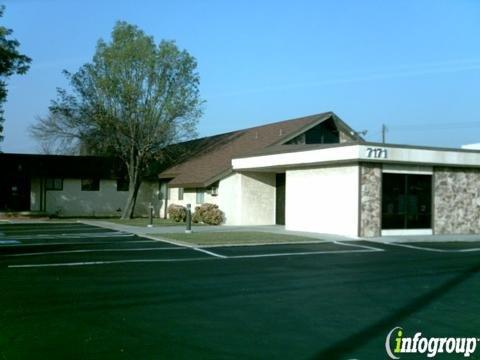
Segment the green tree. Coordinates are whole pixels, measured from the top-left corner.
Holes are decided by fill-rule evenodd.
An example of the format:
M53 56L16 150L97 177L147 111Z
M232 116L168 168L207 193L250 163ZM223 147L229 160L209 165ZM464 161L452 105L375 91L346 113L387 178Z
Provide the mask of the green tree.
M133 216L138 190L147 170L149 162L158 156L160 150L170 144L193 137L198 119L201 115L202 102L199 95L199 76L196 70L197 62L187 51L178 49L174 41L161 41L157 47L152 37L148 36L136 26L123 22L118 22L113 29L111 43L99 40L92 62L84 65L74 74L65 72L73 91L70 93L63 89L58 90L57 99L51 102L48 116L39 119L38 123L32 127L32 135L42 142L47 142L67 152L73 146L78 148L83 147L93 154L118 156L126 164L129 180L129 196L121 217L129 219Z
M15 74L23 74L27 72L31 59L28 57L19 53L18 48L20 44L17 40L9 38L13 31L3 26L0 26L0 143L3 139L3 124L5 120L3 106L7 97L7 78ZM4 6L0 6L0 18L3 17L5 8Z

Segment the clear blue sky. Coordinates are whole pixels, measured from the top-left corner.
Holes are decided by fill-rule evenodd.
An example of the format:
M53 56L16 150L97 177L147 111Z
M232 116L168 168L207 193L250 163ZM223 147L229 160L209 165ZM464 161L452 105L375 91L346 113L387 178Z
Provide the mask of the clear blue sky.
M27 133L28 126L35 121L35 117L45 115L50 101L55 97L55 88L67 85L61 73L62 69L74 71L91 59L98 38L107 39L116 20L125 20L137 25L156 39L175 39L180 47L187 50L198 59L202 96L207 102L198 128L201 136L332 110L357 130L368 130L367 140L379 141L381 124L385 122L390 129L387 138L388 142L446 146L455 147L465 143L480 142L480 0L317 1L221 1L199 0L184 1L108 0L4 0L6 11L2 23L13 29L23 52L33 58L32 68L25 76L11 78L6 108L5 141L1 146L4 152L37 152L38 147Z

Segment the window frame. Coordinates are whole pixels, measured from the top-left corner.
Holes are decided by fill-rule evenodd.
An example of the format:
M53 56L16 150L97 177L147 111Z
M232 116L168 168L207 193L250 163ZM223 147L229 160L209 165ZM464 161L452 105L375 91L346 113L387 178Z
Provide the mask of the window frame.
M178 188L178 194L177 199L180 201L184 200L184 188Z
M431 229L433 226L433 201L434 197L433 190L433 174L389 173L382 173L382 192L381 217L382 230L400 230Z
M45 181L45 190L50 191L63 191L63 183L64 179L62 178L46 178ZM55 186L57 185L56 181L59 181L60 185L59 187ZM52 181L51 185L50 183L49 185L49 181Z
M205 203L205 189L197 188L196 191L196 204L201 204ZM200 197L202 201L199 201L199 199Z

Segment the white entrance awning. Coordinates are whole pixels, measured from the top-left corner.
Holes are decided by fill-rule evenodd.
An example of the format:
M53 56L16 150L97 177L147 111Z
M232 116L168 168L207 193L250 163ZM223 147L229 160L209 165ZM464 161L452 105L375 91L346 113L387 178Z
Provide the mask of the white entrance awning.
M262 154L232 159L233 170L259 170L273 168L290 168L321 165L323 164L349 162L374 162L404 164L447 166L466 167L480 167L480 150L432 148L372 143L362 144L335 144L331 146L313 147L307 147L289 152L288 145L284 145L286 150L276 153Z

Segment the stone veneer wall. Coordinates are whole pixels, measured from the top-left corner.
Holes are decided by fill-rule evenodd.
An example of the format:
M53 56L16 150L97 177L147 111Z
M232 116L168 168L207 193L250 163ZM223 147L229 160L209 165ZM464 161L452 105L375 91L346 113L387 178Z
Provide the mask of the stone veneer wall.
M480 233L480 169L450 168L434 168L434 234L463 234Z
M381 236L381 193L382 171L382 166L379 164L360 164L360 237L366 237Z

